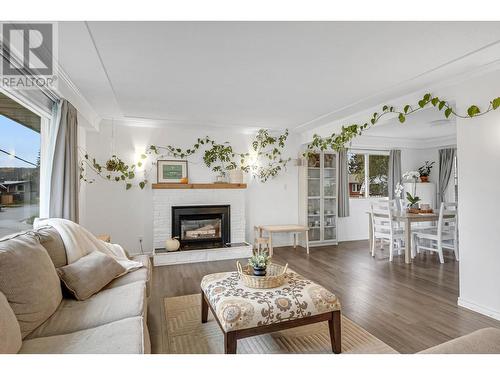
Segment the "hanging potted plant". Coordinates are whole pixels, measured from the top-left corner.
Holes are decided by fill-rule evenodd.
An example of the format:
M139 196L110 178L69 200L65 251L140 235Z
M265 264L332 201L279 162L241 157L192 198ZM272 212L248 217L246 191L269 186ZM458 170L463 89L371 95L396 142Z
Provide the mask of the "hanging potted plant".
M424 165L418 168L418 170L421 182L428 182L428 179L432 168L434 163L436 163L434 161L432 162L426 161Z

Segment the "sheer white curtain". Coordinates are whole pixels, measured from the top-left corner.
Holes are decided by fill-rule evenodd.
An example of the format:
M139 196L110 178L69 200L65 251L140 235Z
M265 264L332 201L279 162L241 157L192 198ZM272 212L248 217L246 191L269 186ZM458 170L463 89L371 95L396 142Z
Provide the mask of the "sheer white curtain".
M50 216L49 210L50 204L51 179L52 173L55 147L60 121L60 114L61 102L57 103L54 103L52 109L52 115L49 120L42 124L41 166L40 181L40 212L39 216L42 218L49 218Z

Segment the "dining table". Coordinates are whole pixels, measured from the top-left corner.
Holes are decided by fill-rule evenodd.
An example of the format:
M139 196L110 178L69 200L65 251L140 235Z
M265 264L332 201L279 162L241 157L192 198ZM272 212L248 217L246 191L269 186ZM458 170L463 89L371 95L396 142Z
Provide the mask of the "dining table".
M427 213L411 213L404 210L392 211L393 220L395 221L404 223L405 239L405 263L410 264L412 261L411 253L412 231L412 223L419 222L437 222L439 219L439 212ZM373 227L371 215L371 211L367 211L369 219L369 248L371 252L373 238ZM443 215L444 218L449 218L454 217L454 213L449 212Z

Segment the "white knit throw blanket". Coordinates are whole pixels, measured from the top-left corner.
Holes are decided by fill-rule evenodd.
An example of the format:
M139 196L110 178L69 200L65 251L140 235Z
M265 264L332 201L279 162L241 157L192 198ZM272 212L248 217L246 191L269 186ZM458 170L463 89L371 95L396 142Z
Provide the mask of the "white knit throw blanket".
M128 272L143 267L142 263L130 260L127 256L124 250L120 245L108 243L98 239L91 233L80 225L69 220L54 218L50 219L35 220L34 227L37 228L48 225L54 227L62 238L66 251L68 264L73 263L82 257L92 252L97 251L101 252L112 257L125 268Z

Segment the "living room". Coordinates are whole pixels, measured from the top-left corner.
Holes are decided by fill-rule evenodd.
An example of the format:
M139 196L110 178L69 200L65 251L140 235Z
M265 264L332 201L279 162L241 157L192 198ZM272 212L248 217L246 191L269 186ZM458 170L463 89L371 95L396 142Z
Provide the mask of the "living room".
M158 21L153 7L134 18L135 8L124 6L124 15L106 6L98 20L88 12L52 17L9 15L1 22L0 153L0 354L158 354L167 361L179 354L259 354L266 363L278 365L270 354L324 354L326 366L344 354L379 354L371 360L398 358L445 366L455 360L477 364L467 354L500 354L500 312L496 216L497 206L498 123L500 119L500 22L478 18L467 22L454 19L400 21L407 18L396 13L390 22L382 15L324 21L330 17L262 16L246 22L239 16L186 16ZM446 358L423 354L452 354Z

